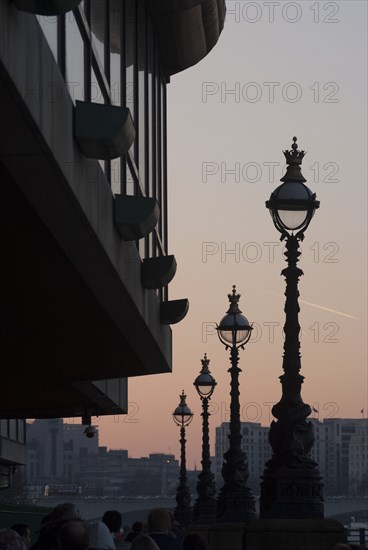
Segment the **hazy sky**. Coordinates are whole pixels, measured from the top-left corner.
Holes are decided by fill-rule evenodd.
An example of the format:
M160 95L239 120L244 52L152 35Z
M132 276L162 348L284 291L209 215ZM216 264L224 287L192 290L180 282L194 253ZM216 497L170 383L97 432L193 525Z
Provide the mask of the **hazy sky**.
M235 283L241 295L240 308L254 325L253 340L240 352L242 420L270 424L270 406L281 397L282 354L284 310L283 248L264 203L278 184L284 165L282 150L291 146L293 136L297 135L299 147L308 151L303 163L303 173L322 204L307 231L299 264L305 274L300 283L301 302L302 348L303 400L319 410L319 417L360 417L362 407L367 415L367 119L367 5L365 1L314 2L305 0L297 2L263 2L227 1L228 11L224 30L216 47L200 64L172 78L168 91L170 252L175 254L179 268L169 290L171 299L188 297L191 307L185 320L173 327L173 373L129 380L130 415L98 419L101 444L129 450L131 457L154 452L179 453L179 431L170 418L183 388L187 393L187 402L196 415L187 433L188 467L200 466L201 440L201 404L193 385L205 351L211 360L210 368L217 381L210 434L213 449L215 427L229 418L229 357L212 328L228 310L227 294Z

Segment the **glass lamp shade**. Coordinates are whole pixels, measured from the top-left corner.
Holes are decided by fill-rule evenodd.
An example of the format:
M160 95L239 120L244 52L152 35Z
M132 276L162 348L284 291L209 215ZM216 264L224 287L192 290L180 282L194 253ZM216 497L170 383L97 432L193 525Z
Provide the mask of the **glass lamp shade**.
M245 344L250 338L252 328L245 316L239 313L227 313L221 320L217 329L220 340L226 345L230 346L235 345L239 346Z
M290 230L294 230L298 229L304 225L309 211L301 210L303 211L282 210L278 210L277 215L281 223L284 228Z
M210 373L201 373L195 380L194 384L199 395L203 398L208 398L212 395L214 390L217 383L213 377Z
M193 414L188 406L185 403L183 406L182 402L175 410L173 413L173 418L175 423L180 426L183 427L189 425L193 418Z
M174 414L173 417L176 424L184 427L185 426L189 425L192 420L193 416L193 414L192 413L188 414L184 414L178 413L180 414Z
M319 201L315 200L315 195L305 184L300 181L286 181L275 190L271 195L270 200L265 203L269 209L275 225L279 231L284 232L298 230L302 231L307 228L316 210L319 206Z

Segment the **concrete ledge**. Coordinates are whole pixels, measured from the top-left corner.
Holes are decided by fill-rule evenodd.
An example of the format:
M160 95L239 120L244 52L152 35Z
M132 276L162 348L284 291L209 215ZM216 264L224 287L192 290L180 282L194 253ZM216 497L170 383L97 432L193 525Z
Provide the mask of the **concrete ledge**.
M2 460L7 461L12 464L26 464L27 460L26 445L9 439L8 438L0 437L0 456Z
M345 541L344 526L337 521L329 519L307 519L303 520L295 519L259 519L251 522L246 525L244 531L244 550L260 550L268 548L275 550L332 550L336 543Z
M346 542L344 526L336 520L328 519L307 519L303 520L283 519L259 519L242 523L219 523L211 525L193 525L186 532L200 534L204 540L208 542L209 550L264 550L268 549L277 550L332 550L337 543Z

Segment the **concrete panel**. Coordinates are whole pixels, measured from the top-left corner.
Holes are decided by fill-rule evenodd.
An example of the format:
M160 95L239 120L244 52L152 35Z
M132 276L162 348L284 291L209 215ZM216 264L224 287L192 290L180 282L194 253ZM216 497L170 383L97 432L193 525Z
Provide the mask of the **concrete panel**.
M15 464L26 464L26 445L8 439L0 436L0 460Z
M137 369L136 375L171 371L171 328L160 324L158 297L154 290L145 290L140 283L141 260L135 247L128 243L122 243L113 221L113 194L97 161L84 159L73 139L73 104L55 61L35 16L19 12L7 2L0 2L0 112L2 119L0 134L0 157L35 210L105 310L129 343L143 369ZM46 90L55 90L53 99L45 100Z

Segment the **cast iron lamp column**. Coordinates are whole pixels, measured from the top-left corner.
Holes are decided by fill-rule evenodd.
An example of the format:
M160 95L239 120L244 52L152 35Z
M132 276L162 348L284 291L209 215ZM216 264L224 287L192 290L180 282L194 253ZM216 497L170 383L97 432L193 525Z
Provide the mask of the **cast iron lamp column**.
M217 329L220 340L230 352L231 368L227 370L231 375L231 391L230 418L229 449L224 455L224 461L222 469L222 476L224 480L224 484L218 496L217 516L221 522L241 522L255 517L255 501L250 489L247 485L249 474L246 455L241 448L242 439L240 417L239 386L239 374L242 370L238 367L239 357L239 348L244 349L244 345L249 341L252 328L246 318L242 315L238 305L240 295L235 293L237 287L233 286L232 294L228 294L230 305L226 315L222 319Z
M300 255L299 244L304 238L304 234L319 204L314 193L303 183L306 181L301 172L301 166L305 151L298 151L297 138L293 137L292 151L284 150L287 166L286 175L280 180L284 183L274 191L266 205L270 212L276 228L281 234L281 240L286 239L286 250L285 254L288 265L282 272L286 280L285 324L284 329L285 334L283 364L284 373L280 378L282 386L282 396L280 402L273 407L272 414L278 420L271 423L269 441L273 451L272 458L267 462L261 484L260 515L264 518L323 518L323 508L322 479L316 462L311 459L310 452L314 442L313 424L305 419L311 414L311 407L303 402L301 395L301 388L304 378L300 373L301 363L299 335L300 329L298 315L300 310L298 302L298 283L303 271L296 266Z
M201 415L203 420L202 427L202 472L198 475L197 490L198 497L193 508L193 517L195 522L201 524L208 524L213 523L216 519L216 501L215 497L216 491L214 476L211 470L209 435L209 421L208 402L211 398L217 383L211 374L208 366L210 361L205 353L204 358L201 360L202 368L199 376L195 379L194 384L202 402L203 411Z
M179 484L177 488L176 497L177 505L175 509L174 516L178 522L180 527L185 528L192 522L191 497L189 488L187 484L186 455L186 446L185 429L191 422L193 418L193 414L186 403L186 396L183 389L180 399L180 403L173 413L174 422L180 427L180 441L181 449L180 472Z

